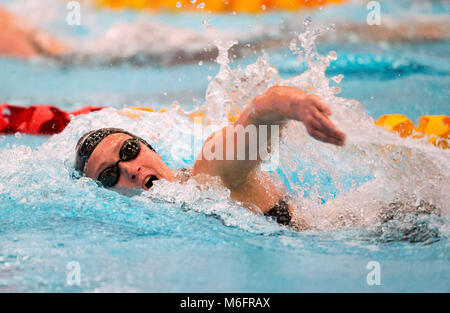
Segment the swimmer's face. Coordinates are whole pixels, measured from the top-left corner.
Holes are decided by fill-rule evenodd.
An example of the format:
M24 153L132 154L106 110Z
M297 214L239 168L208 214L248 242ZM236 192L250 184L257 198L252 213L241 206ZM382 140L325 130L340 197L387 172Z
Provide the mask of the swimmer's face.
M137 156L133 159L119 162L118 166L119 172L119 179L113 187L141 188L147 190L152 186L152 182L157 179L165 179L169 181L173 181L174 171L168 167L162 159L160 155L153 151L144 144L140 144L141 148ZM124 142L132 137L126 134L120 133L113 133L104 138L97 146L90 156L85 167L85 174L89 177L97 180L100 174L107 168L115 165L120 159L120 152Z

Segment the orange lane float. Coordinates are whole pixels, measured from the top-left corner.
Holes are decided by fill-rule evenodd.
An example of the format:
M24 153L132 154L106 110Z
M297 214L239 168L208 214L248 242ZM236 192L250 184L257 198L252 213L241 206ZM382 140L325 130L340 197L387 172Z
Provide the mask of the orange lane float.
M449 143L450 135L450 116L442 115L428 115L422 116L419 120L418 127L415 127L413 122L405 116L400 114L388 114L380 117L375 123L376 125L380 126L389 131L398 133L402 137L421 138L428 134L429 138L428 141L434 145L443 149L449 149L450 147Z
M178 11L182 10L193 11L201 9L213 12L233 12L256 13L271 10L287 10L291 11L319 7L331 4L337 4L345 2L347 0L96 0L97 5L101 7L106 7L112 9L121 9L128 8L140 10L144 9L155 10L169 10Z
M450 135L450 116L441 115L435 116L427 115L423 116L419 119L419 123L417 131L422 134L426 134L430 136L429 142L430 142L434 145L444 149L449 149L450 147L449 143Z

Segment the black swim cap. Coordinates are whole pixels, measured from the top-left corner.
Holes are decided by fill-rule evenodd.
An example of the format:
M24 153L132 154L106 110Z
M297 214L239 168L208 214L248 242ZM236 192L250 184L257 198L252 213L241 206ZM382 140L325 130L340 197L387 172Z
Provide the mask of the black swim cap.
M151 150L156 152L153 147L149 144L143 139L122 129L118 128L102 128L95 130L91 131L83 135L79 140L76 146L75 170L81 173L84 173L84 168L87 161L92 153L100 142L109 135L115 133L122 133L130 136L139 140L150 148Z

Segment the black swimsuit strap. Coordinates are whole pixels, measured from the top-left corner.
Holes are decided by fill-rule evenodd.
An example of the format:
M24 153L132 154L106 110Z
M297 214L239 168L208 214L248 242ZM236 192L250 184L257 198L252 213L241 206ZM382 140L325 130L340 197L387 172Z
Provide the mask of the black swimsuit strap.
M281 199L271 210L264 214L265 216L269 216L274 218L278 223L286 226L290 225L291 220L291 216L289 212L289 207L286 201Z

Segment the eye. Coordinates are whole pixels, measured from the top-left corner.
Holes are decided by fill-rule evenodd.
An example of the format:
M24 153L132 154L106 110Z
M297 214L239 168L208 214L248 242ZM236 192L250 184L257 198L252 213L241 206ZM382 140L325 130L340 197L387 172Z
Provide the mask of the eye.
M138 140L131 138L133 139L130 139L126 140L121 149L120 154L120 159L124 161L132 159L136 157L140 151L140 144Z
M101 173L98 177L98 181L105 187L111 187L115 185L117 183L118 179L118 170L117 166L113 166L107 168L103 171Z

